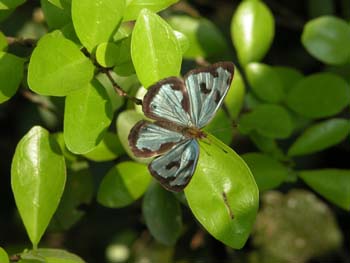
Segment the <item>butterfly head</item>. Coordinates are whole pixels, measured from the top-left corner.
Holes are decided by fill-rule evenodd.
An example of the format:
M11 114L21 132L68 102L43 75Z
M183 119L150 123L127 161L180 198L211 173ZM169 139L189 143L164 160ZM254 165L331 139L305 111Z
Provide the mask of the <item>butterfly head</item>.
M185 129L184 127L182 132L185 137L190 138L198 139L202 139L207 137L207 134L201 130L196 127L186 127Z

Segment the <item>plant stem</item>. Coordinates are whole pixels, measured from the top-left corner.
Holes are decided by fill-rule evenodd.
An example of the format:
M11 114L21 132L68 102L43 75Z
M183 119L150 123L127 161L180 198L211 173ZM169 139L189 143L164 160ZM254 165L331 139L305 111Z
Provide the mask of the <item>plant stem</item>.
M28 38L22 38L10 37L6 37L8 44L8 45L12 45L17 44L27 47L32 47L36 46L37 40Z

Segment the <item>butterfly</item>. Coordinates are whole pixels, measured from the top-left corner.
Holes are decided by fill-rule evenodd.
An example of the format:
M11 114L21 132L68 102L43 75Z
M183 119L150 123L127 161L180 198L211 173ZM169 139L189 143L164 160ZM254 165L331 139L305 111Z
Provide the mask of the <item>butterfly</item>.
M201 129L211 121L220 107L227 93L232 81L234 73L234 65L230 62L218 62L208 67L191 70L182 79L178 77L168 77L150 86L143 100L142 109L146 117L155 121L153 122L143 120L139 121L131 130L128 139L132 151L136 157L157 157L147 166L150 172L167 190L178 192L184 189L191 179L196 167L199 155L199 148L198 139L204 139L207 135Z

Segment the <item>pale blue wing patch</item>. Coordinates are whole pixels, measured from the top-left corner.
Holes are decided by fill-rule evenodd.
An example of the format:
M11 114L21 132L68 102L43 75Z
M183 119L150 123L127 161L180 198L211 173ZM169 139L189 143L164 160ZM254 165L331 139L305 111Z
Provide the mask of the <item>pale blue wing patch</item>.
M199 153L199 146L196 140L190 139L176 146L165 154L153 160L148 166L151 173L166 189L177 192L182 190L189 182L195 170L197 164Z
M128 140L129 140L129 144L135 156L140 157L150 157L159 155L171 149L175 145L180 143L186 139L181 133L164 128L154 123L142 120L135 125L130 132Z
M185 81L189 97L191 109L191 117L196 127L201 128L205 126L214 116L216 112L222 104L223 100L226 95L232 81L234 70L234 65L230 62L219 62L207 68L201 69L196 69L189 72L185 77Z
M143 100L143 111L146 116L152 119L162 121L166 121L170 122L175 123L181 126L192 126L191 118L189 112L190 111L189 100L186 88L184 83L182 79L175 77L169 77L149 87L148 91Z

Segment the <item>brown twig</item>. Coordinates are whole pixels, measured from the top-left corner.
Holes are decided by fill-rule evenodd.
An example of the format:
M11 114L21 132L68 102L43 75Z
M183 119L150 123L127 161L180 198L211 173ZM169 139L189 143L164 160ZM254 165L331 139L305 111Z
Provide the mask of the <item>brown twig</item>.
M22 38L10 37L6 37L8 45L12 45L16 44L21 45L27 47L32 47L36 46L37 40L29 38Z

